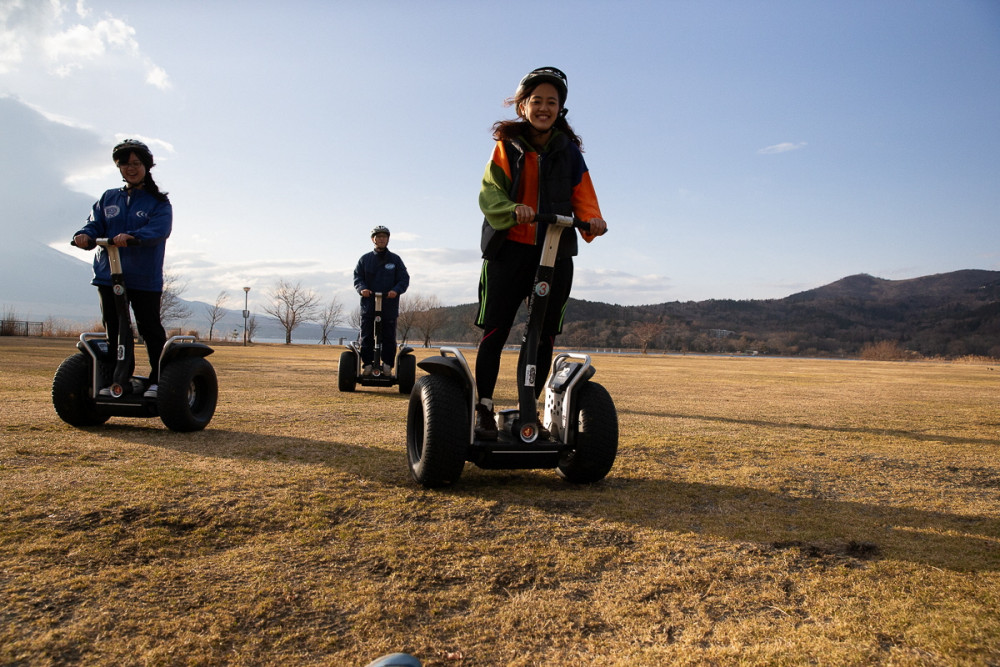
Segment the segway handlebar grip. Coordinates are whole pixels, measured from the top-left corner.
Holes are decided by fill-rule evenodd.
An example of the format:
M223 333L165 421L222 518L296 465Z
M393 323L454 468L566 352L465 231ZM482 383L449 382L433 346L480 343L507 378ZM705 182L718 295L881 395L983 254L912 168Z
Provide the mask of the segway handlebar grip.
M90 250L97 246L96 242L92 238L90 244L85 247L83 246L79 246L76 242L75 238L70 240L70 245L75 247L79 247L85 250Z

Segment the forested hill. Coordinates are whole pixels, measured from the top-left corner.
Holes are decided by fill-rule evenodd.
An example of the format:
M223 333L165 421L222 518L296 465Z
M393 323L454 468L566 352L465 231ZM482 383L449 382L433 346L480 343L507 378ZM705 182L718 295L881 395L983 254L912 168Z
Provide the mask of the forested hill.
M1000 357L1000 271L967 270L903 280L886 280L863 274L849 276L828 285L775 300L715 300L624 306L571 299L559 344L579 348L643 348L659 351L722 352L756 352L766 354L857 356L864 345L888 340L923 356L959 356L971 354ZM433 339L474 342L479 331L469 326L477 308L474 303L445 308L444 323ZM523 306L510 343L518 343L525 319Z

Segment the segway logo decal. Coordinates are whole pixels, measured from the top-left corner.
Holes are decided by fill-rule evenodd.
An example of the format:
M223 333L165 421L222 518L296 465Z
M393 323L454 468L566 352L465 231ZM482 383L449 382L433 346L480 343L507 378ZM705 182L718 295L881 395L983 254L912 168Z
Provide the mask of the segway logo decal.
M120 361L126 359L125 352L125 346L120 344L117 348L117 360Z
M111 218L117 216L120 212L120 207L116 205L109 205L104 208L104 214L106 218Z
M395 264L391 262L384 264L386 270L394 270L395 268Z
M549 282L541 281L535 287L535 292L537 296L542 297L546 296L549 292L550 288Z
M533 363L526 366L525 371L525 386L531 387L535 387L536 375L536 367Z

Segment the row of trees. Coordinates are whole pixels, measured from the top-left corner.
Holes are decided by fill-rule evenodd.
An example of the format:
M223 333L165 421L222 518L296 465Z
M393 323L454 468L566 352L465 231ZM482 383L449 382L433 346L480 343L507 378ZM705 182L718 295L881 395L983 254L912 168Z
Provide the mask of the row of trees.
M345 315L344 305L335 297L325 303L315 290L305 287L299 282L293 283L282 279L277 281L267 294L263 311L275 319L285 331L285 344L291 344L294 330L308 322L319 324L322 344L330 344L334 329L343 324L359 330L361 324L360 305L349 314ZM448 315L441 306L438 297L415 294L401 296L396 336L403 345L412 339L421 340L425 347L429 347L431 339L448 322ZM179 296L187 286L178 283L176 276L168 273L165 277L164 293L161 302L161 318L166 322L187 319L191 314L190 308ZM216 327L227 314L231 295L226 291L220 291L213 304L204 307L209 326L208 339L213 339ZM253 314L247 320L247 338L252 341L259 324Z

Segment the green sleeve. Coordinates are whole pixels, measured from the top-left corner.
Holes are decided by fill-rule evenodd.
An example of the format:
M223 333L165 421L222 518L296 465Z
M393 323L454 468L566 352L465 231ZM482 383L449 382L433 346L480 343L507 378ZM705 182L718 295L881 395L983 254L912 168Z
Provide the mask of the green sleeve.
M511 186L511 181L504 172L503 168L491 160L487 166L483 180L479 200L480 207L487 221L494 229L502 231L514 227L517 223L513 213L518 204L510 199L508 191Z

